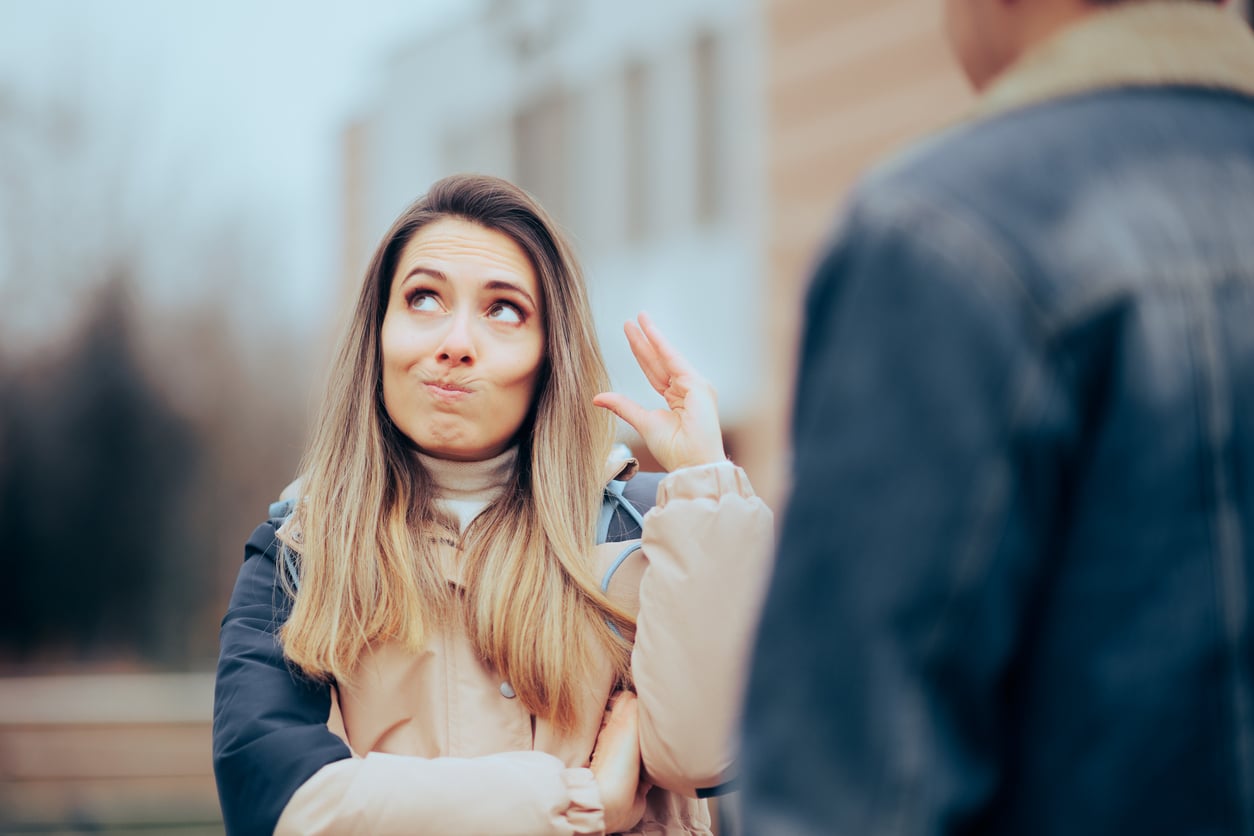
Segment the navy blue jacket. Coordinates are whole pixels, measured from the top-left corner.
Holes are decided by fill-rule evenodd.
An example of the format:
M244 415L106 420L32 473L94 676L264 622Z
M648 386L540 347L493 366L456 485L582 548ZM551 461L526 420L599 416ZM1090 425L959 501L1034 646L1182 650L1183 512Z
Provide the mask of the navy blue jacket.
M1227 90L1164 86L1099 90L1033 104L951 130L863 181L810 289L794 418L794 484L765 608L747 700L743 755L746 834L1067 834L1248 834L1254 832L1254 121L1254 96Z
M215 688L213 754L218 791L227 833L231 836L271 835L286 805L298 788L326 764L351 756L347 745L327 728L331 699L330 685L309 680L286 662L276 634L290 613L291 603L279 583L275 565L280 546L274 533L283 520L274 517L258 527L245 545L244 560L220 632L220 651ZM655 504L658 483L665 474L640 473L623 485L623 496L643 513ZM617 542L641 537L640 527L619 508L610 521L607 542Z

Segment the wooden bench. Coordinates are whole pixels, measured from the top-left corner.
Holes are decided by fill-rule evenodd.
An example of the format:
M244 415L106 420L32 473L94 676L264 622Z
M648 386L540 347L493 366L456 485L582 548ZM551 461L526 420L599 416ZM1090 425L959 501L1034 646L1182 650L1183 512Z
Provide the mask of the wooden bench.
M98 833L121 834L219 834L223 832L211 762L212 674L178 675L102 675L0 679L0 832L7 834Z

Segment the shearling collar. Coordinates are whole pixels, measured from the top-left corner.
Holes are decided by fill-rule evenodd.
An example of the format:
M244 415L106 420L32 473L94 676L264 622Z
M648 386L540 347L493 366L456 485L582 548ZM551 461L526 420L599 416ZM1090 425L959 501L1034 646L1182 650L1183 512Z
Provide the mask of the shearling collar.
M639 470L638 460L633 456L630 448L622 442L616 442L613 446L603 474L605 483L612 481L629 481Z
M1131 2L1093 13L1026 54L989 87L976 104L974 115L983 116L1060 97L1114 87L1180 85L1228 89L1254 96L1254 35L1239 17L1214 5L1178 0L1156 0L1152 2Z

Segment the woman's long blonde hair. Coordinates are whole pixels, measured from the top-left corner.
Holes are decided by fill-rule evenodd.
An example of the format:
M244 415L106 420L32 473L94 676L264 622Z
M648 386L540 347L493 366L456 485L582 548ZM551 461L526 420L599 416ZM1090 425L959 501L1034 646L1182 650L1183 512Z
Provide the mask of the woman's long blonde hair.
M627 677L630 650L619 634L633 627L632 618L603 595L589 563L613 435L612 416L590 403L608 384L581 272L561 234L535 200L505 180L481 176L453 176L439 181L397 219L378 247L367 270L351 323L341 341L302 468L302 502L281 537L300 557L300 584L290 615L280 634L286 656L307 675L349 683L358 658L374 643L397 640L416 652L451 619L462 618L476 650L512 687L528 710L568 730L578 722L579 691L590 686L607 651L617 675ZM504 494L466 531L462 595L455 592L441 570L432 533L438 524L431 481L414 454L414 445L391 421L383 403L380 334L399 255L417 230L442 217L458 217L506 234L528 254L537 275L545 324L545 353L531 414L519 432L516 468Z

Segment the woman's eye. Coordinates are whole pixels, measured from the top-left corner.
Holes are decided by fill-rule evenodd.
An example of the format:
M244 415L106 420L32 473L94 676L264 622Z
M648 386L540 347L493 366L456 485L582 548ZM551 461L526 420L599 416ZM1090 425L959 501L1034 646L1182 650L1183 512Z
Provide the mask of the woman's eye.
M520 323L524 320L521 310L515 305L511 303L501 301L495 303L488 309L487 314L488 318L496 321L503 322Z
M413 294L409 297L408 304L411 309L417 311L432 312L440 310L439 301L433 293L420 291Z

